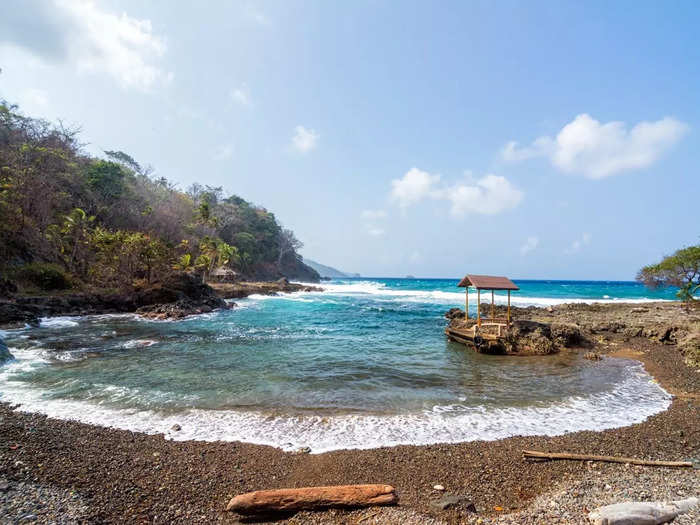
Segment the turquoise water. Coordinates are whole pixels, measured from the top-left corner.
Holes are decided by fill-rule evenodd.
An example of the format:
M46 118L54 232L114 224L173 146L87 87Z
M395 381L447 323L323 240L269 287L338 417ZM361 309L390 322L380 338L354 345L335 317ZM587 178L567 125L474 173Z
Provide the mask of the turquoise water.
M321 283L326 291L270 297L255 296L238 301L238 308L171 322L146 321L133 315L45 318L40 327L9 331L2 334L17 359L0 369L0 399L22 404L22 409L44 412L54 416L148 432L161 432L174 439L240 440L283 447L310 446L315 451L412 443L449 442L498 438L516 434L557 434L572 430L607 428L636 422L667 407L670 397L633 361L609 359L603 367L567 351L555 356L524 358L484 356L444 339L444 313L450 307L464 305L464 290L456 287L456 280L412 279L351 279ZM673 298L674 290L651 291L636 283L604 282L518 281L522 291L512 294L512 304L541 306L574 301L645 301ZM182 426L180 433L169 430L175 422ZM496 302L505 302L505 295L499 294Z

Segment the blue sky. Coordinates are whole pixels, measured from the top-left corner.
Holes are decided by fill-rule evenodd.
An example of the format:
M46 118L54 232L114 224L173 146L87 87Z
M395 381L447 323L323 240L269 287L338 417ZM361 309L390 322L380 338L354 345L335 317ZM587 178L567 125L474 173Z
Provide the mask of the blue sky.
M700 155L700 5L696 2L241 2L86 2L77 0L5 1L0 22L0 96L19 105L26 113L81 125L87 150L121 149L186 189L193 181L222 187L273 211L306 244L301 253L322 263L371 276L460 276L467 272L504 274L517 278L632 279L638 268L680 247L700 242L699 165Z

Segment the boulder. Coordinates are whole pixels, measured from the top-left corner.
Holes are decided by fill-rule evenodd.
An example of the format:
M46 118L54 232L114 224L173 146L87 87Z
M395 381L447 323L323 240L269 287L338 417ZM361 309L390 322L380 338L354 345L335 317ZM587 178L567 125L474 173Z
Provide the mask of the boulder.
M464 319L465 317L465 312L459 308L450 308L445 314L445 318L450 320L455 319Z
M503 339L503 343L506 353L510 354L527 355L545 355L558 352L558 349L553 339L552 332L550 325L533 321L515 320L507 330Z
M37 324L41 313L41 309L33 305L27 304L21 304L11 301L0 301L0 327L20 327L27 323L32 324Z
M0 339L0 365L1 365L10 360L14 359L14 356L12 355L2 339Z
M580 328L576 324L560 323L553 323L551 326L551 334L554 342L560 346L569 347L575 346L581 343L583 339Z
M469 497L461 495L446 493L440 499L430 503L431 507L442 511L454 508L460 508L467 512L475 513L477 512L474 504Z
M595 525L655 525L669 522L681 514L686 512L699 502L698 498L689 498L684 500L665 502L637 502L619 503L600 507L589 513L588 518Z

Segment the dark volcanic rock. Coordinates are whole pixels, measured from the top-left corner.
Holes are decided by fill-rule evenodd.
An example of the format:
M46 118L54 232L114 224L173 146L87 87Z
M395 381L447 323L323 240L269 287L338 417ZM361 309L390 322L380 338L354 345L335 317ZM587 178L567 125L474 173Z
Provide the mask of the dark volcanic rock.
M323 291L323 288L296 283L290 283L284 278L274 282L249 282L227 283L212 283L212 288L222 297L228 299L244 298L254 294L265 295L276 295L280 293L305 292L316 292Z
M553 323L551 326L551 335L553 338L555 343L561 346L570 347L578 345L582 343L584 339L580 329L577 325L565 323Z
M32 324L38 323L38 319L41 314L41 309L32 305L24 305L11 301L0 301L0 327L20 327L27 323Z
M464 319L465 317L465 312L459 308L452 308L445 313L445 318L452 320L453 319Z
M14 359L14 356L12 355L2 339L0 339L0 365L4 364L5 362L9 360Z
M16 293L17 293L18 289L16 285L11 281L7 279L0 277L0 297L9 297Z
M507 353L533 355L545 355L558 352L558 349L553 339L552 332L550 325L533 321L519 320L515 320L506 332L504 339L504 345Z

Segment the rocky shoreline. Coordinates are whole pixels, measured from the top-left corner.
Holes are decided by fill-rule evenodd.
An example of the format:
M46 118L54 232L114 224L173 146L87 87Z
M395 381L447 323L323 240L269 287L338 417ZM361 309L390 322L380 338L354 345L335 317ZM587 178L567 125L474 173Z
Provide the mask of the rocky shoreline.
M389 447L367 450L344 450L315 455L287 453L270 447L239 443L173 442L160 435L147 435L24 413L0 403L0 503L11 512L6 520L13 523L24 517L40 523L63 522L235 523L239 518L224 511L227 501L236 494L260 489L358 483L388 483L396 488L400 498L398 507L346 511L306 512L283 518L290 523L434 524L479 523L587 523L586 512L598 506L628 500L646 501L697 496L700 477L698 469L673 469L571 461L529 463L522 459L522 449L583 453L700 462L700 372L689 366L683 344L693 341L698 315L676 303L655 303L646 305L564 305L548 309L519 309L514 314L544 323L561 322L577 324L587 343L569 351L594 351L603 357L595 366L604 366L611 355L639 359L664 388L676 396L669 409L635 425L598 432L579 432L556 436L513 437L496 441ZM673 523L696 524L700 518L698 507Z
M322 291L322 288L290 282L284 278L270 282L202 283L200 278L194 274L180 273L171 276L162 282L136 289L129 293L89 293L31 296L18 295L0 299L0 328L11 328L31 324L37 324L42 317L61 316L75 316L120 313L135 313L151 319L179 319L187 316L210 312L217 309L227 309L236 305L224 300L242 298L255 294L271 295L304 291Z

